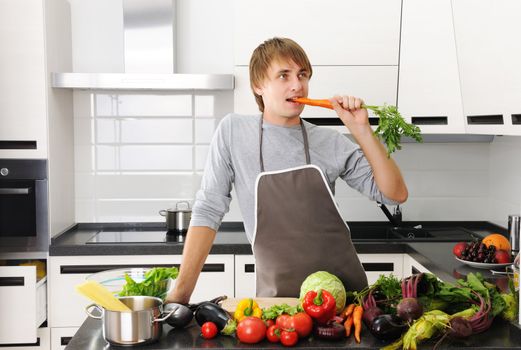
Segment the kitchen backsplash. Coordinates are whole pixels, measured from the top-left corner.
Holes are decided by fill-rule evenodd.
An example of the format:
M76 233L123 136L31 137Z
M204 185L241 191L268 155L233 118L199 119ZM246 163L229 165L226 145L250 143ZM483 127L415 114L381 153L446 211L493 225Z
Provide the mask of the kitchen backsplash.
M194 93L190 92L155 94L97 92L75 91L74 96L75 139L76 221L83 222L163 221L158 210L171 207L179 200L192 200L199 186L206 156L212 135L221 118L233 109L233 92ZM521 166L515 160L521 148L521 137L496 137L492 143L448 143L404 144L403 149L394 156L404 174L410 193L409 200L403 206L404 220L490 220L506 226L506 214L520 212L521 184ZM343 181L339 180L336 186L336 198L345 220L387 220L375 204L348 187ZM242 217L236 202L232 201L230 211L223 220L240 221Z

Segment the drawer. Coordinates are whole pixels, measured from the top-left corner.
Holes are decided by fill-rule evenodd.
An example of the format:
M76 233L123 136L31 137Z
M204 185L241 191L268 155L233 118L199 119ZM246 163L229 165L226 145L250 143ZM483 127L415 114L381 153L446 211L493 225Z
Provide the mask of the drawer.
M78 330L80 328L74 327L67 327L65 328L51 328L51 350L63 350L68 344L70 340Z
M37 342L39 326L47 319L47 277L43 277L41 280L37 281L35 266L0 266L0 310L3 310L0 314L0 344L33 344Z
M250 298L255 296L256 283L255 272L255 259L253 255L235 255L235 298Z
M38 328L36 341L32 343L8 344L0 344L0 349L3 350L50 350L50 329L47 327L41 327L43 328Z

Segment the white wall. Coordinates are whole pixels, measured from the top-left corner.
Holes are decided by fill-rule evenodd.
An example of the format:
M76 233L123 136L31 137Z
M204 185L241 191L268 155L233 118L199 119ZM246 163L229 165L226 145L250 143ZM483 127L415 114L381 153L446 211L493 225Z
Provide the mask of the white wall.
M488 198L487 207L487 213L490 221L502 226L507 226L507 218L509 214L521 214L521 136L502 136L496 137L490 146Z

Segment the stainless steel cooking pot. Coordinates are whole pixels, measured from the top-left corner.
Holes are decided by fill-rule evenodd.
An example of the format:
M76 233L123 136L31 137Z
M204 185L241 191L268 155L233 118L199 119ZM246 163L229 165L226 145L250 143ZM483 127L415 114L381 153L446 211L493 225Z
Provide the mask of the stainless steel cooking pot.
M151 343L156 341L161 337L162 331L162 326L161 322L166 320L176 309L172 310L163 317L163 303L160 298L145 296L131 296L127 297L119 297L119 299L133 311L128 312L114 311L107 310L95 304L88 305L85 309L88 315L93 318L102 320L103 326L103 336L106 341L112 345L121 346L141 345ZM90 311L94 308L99 310L101 315L95 315Z
M166 210L160 210L159 214L166 217L166 222L168 231L178 233L186 233L188 229L190 223L192 211L190 205L187 201L180 201L182 202L177 202L175 208L171 208Z

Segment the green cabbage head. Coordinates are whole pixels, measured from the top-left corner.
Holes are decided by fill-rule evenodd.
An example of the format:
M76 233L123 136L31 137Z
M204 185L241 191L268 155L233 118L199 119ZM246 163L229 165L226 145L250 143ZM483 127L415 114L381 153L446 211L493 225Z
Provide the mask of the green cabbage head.
M321 288L329 292L334 296L336 303L336 310L337 314L342 311L345 306L346 300L346 291L344 286L340 279L336 276L328 272L324 271L317 271L317 272L310 274L304 281L301 286L300 293L300 301L302 302L307 292L311 290L318 292Z
M502 318L507 319L505 320L513 321L517 319L517 313L518 309L517 302L515 298L512 294L508 294L502 293L501 296L505 302L506 306L504 310L503 310L501 314Z

